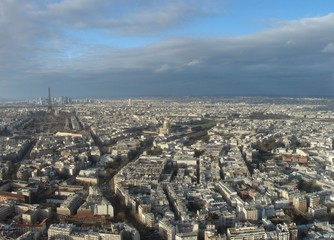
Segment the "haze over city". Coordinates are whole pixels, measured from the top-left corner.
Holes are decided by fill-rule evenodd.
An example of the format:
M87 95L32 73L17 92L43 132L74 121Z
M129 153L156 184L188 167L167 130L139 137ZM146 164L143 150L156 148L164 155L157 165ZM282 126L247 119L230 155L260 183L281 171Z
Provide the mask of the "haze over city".
M274 96L333 97L334 67L334 2L330 0L313 1L309 0L282 1L238 0L207 1L185 0L176 1L150 0L140 1L92 0L1 0L0 5L0 99L18 99L45 96L47 87L51 87L55 94L76 97L185 96L217 95L222 96Z

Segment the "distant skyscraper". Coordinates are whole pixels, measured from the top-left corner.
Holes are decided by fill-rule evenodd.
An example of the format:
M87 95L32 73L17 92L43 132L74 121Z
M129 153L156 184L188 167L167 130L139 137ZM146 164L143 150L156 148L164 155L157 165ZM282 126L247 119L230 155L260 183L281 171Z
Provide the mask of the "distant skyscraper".
M48 88L48 112L51 113L52 111L52 107L51 94L51 90L52 89Z
M129 98L128 102L128 106L132 106L133 103L131 98L130 100Z

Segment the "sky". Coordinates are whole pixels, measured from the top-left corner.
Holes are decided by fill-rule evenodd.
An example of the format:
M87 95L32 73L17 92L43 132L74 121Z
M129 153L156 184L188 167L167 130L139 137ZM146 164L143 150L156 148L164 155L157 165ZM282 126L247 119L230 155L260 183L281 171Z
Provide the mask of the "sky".
M53 96L86 97L97 98L163 96L276 96L299 97L334 97L334 0L328 0L178 0L0 0L0 99L18 99L46 97L50 86Z

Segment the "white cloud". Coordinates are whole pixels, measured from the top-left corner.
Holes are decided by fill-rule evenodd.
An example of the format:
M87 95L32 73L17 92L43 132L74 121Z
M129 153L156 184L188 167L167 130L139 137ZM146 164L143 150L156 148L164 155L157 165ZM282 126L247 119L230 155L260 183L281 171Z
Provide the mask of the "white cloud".
M290 40L286 41L285 45L290 46L292 46L296 44L294 41Z
M186 64L188 65L186 66L192 66L197 65L201 63L201 60L199 59L194 59Z
M323 48L322 52L325 53L334 53L334 42L330 42L332 43L327 44L325 48Z
M101 29L106 30L113 34L126 35L149 35L159 33L165 30L173 28L183 24L191 20L206 16L211 16L218 13L221 5L215 1L209 1L204 6L201 1L195 0L172 0L168 1L162 0L138 0L140 1L124 0L63 0L49 5L43 13L46 17L50 17L50 19L68 27Z
M165 72L169 70L170 70L171 67L167 64L164 64L160 66L156 69L155 68L155 72L156 72L160 73Z

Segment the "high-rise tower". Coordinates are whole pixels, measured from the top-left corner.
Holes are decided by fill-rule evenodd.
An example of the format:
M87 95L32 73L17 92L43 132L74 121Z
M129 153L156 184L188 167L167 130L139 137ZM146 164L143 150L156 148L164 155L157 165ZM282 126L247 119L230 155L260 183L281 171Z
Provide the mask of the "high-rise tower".
M51 90L49 86L48 91L48 112L51 113L52 111L52 107L51 94Z

